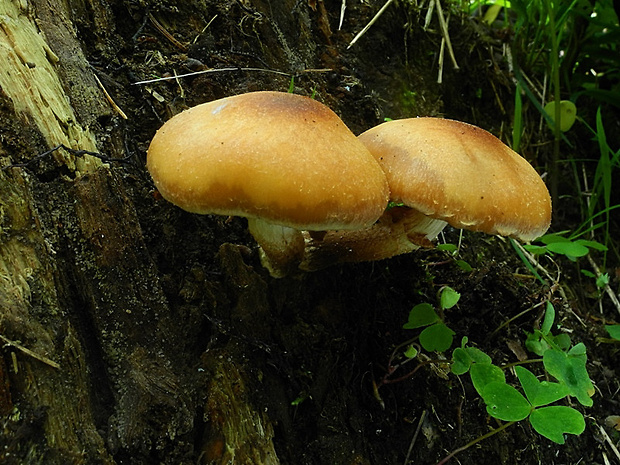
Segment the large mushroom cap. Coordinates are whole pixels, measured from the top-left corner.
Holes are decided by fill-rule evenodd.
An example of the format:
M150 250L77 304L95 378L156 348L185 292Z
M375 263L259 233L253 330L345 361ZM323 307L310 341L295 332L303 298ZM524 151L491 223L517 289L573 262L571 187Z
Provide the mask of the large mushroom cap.
M276 92L255 92L235 96L199 105L174 116L155 135L148 150L147 167L163 197L186 210L202 214L210 213L258 218L273 223L304 230L354 229L370 225L378 218L386 207L389 194L384 173L369 152L333 111L315 100L298 95Z
M551 215L551 200L544 182L528 162L490 133L472 125L456 121L437 118L416 118L386 122L367 131L358 137L381 164L386 174L391 192L391 198L434 218L444 220L454 227L514 237L527 241L543 235L550 225Z

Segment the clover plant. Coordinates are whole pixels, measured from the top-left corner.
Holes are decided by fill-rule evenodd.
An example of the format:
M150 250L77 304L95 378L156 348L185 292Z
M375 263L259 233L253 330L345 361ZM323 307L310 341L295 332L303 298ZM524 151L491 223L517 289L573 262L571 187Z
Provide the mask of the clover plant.
M584 343L573 344L566 333L554 334L555 310L551 303L547 302L544 316L541 326L526 334L526 346L529 351L541 357L538 361L542 363L546 378L553 377L553 381L546 379L541 380L531 371L517 363L513 370L518 382L517 388L506 381L506 369L493 364L491 357L479 349L468 345L468 338L464 336L460 346L452 351L450 371L456 376L469 374L472 384L484 402L489 416L508 422L490 434L496 433L515 422L528 420L534 430L555 443L564 444L566 434L580 435L585 429L585 421L582 413L572 407L556 404L564 398L574 398L582 405L588 407L593 405L594 388L586 368L587 355ZM408 321L403 327L407 329L422 329L419 338L420 346L427 351L445 352L452 346L454 332L445 323L440 314L458 303L461 294L446 286L440 291L438 311L429 303L418 304L410 311ZM609 325L605 327L612 338L620 339L620 325ZM456 450L440 463L445 463L450 457L490 435L487 434ZM419 354L411 344L403 354L411 360Z
M558 254L563 255L573 261L580 257L586 256L592 249L600 251L606 251L607 247L596 241L566 237L557 233L551 233L538 238L536 242L540 242L544 245L524 245L524 248L534 255L551 254Z
M467 347L467 338L463 340L461 347L453 351L451 372L460 376L469 372L473 385L484 401L489 415L501 420L513 422L529 419L532 426L537 432L550 440L560 444L564 444L564 434L581 434L585 428L585 422L582 414L573 408L560 405L550 405L565 397L575 397L583 406L591 406L594 389L586 369L586 348L582 342L571 347L570 338L565 334L553 335L551 331L555 316L555 310L548 301L542 327L527 335L526 347L531 351L543 357L542 361L546 373L554 377L558 382L539 381L533 373L522 366L515 366L514 370L524 394L506 382L504 370L493 364L490 357L475 347Z
M426 350L430 352L434 351L443 352L449 349L452 345L455 332L444 323L431 304L427 303L422 303L413 307L409 314L408 322L402 326L405 329L415 329L424 327L419 337L420 345ZM459 302L460 294L450 287L446 286L440 291L439 300L439 304L441 311L451 308ZM416 354L409 348L405 355L412 359Z

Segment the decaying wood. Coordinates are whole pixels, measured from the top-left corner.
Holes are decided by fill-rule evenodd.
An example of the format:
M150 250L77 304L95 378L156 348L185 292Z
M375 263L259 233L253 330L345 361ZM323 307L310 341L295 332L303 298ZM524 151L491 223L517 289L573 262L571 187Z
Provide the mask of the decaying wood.
M1 2L0 59L4 68L0 76L6 136L0 141L0 154L3 169L0 173L0 306L0 331L4 342L2 372L1 406L5 419L0 458L7 463L115 463L126 458L133 463L196 463L279 463L272 441L273 431L268 415L254 406L244 387L243 363L229 361L218 352L207 352L201 361L176 357L179 341L183 336L173 319L156 266L149 255L134 206L125 191L114 164L106 164L88 152L110 152L123 157L121 140L97 141L97 123L101 118L126 117L88 62L72 21L78 13L90 11L97 35L113 29L111 10L93 3L79 6L53 0L37 0L31 2ZM248 308L257 309L255 300L260 293L266 299L266 289L248 273L237 273L239 266L225 258L239 255L224 254L222 259L232 283L249 278L254 284L231 284L243 292L228 318L240 319ZM61 145L71 149L52 151L53 158L18 167L47 149ZM195 446L196 417L205 425ZM287 41L275 22L271 24L283 45ZM288 56L299 64L297 52L286 48ZM196 378L197 370L210 375Z
M98 158L86 155L77 159L65 151L55 151L53 162L67 173L45 185L27 169L7 167L12 162L19 162L34 156L43 144L49 147L62 144L77 150L98 151L98 144L90 127L99 117L110 115L110 110L74 31L64 2L38 1L33 2L2 2L0 37L3 68L0 78L6 120L14 119L13 135L19 137L23 124L38 137L19 146L7 136L0 144L3 169L0 173L0 306L0 327L4 343L3 355L16 362L2 365L2 409L9 419L5 421L0 458L7 463L114 463L113 454L129 455L139 462L148 463L147 457L164 452L173 462L182 463L184 450L177 443L193 429L194 413L184 386L186 373L171 360L176 337L154 263L150 260L134 208L112 167L102 164ZM252 416L251 407L234 414ZM226 444L228 454L241 444Z

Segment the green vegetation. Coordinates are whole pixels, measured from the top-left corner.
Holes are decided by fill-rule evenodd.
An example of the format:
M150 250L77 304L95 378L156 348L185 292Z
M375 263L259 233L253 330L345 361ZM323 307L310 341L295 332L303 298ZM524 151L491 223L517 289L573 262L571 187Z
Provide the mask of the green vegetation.
M433 306L427 303L422 303L413 307L410 312L408 321L402 328L411 329L424 328L420 334L419 338L421 346L426 350L430 352L435 351L442 352L449 349L452 345L455 332L448 328L434 309ZM440 311L452 308L459 300L460 294L455 291L451 288L446 286L440 292L439 303ZM412 356L412 352L408 352L409 358Z
M488 415L507 423L454 451L440 463L445 463L457 453L462 451L517 422L528 420L535 431L553 442L564 444L566 434L580 435L585 429L585 421L583 415L573 407L557 404L561 399L574 398L582 405L588 407L593 405L594 388L586 369L587 354L584 343L573 344L567 333L554 334L555 310L551 303L547 302L543 320L540 327L526 333L525 347L541 358L512 364L502 367L493 364L491 357L478 348L468 345L468 337L463 337L461 346L453 349L450 360L431 360L426 357L418 358L422 355L411 340L402 345L407 362L419 358L419 364L411 373L389 381L391 374L405 363L393 366L390 359L390 369L380 384L375 384L375 394L379 400L378 388L383 384L402 380L412 375L421 366L431 363L443 364L450 363L450 372L458 376L469 375L472 384L485 404ZM438 308L426 302L413 306L404 329L421 330L418 336L420 348L428 352L446 352L452 346L454 333L444 322L443 312L458 304L460 294L446 285L438 294ZM534 362L541 363L544 376L542 382L533 372L521 365ZM620 338L620 325L606 327L612 338ZM508 369L513 369L518 388L508 382L506 374ZM550 376L557 381L549 381Z
M581 223L574 225L564 225L576 229L574 236L585 236L598 240L614 252L616 258L620 258L620 252L613 243L609 234L612 211L620 206L612 204L613 174L620 166L620 151L609 146L605 131L605 120L609 126L614 119L614 113L620 106L620 25L612 0L597 0L592 2L577 0L477 0L466 2L466 14L480 14L483 22L492 30L510 31L512 35L508 45L511 51L505 56L510 68L514 70L514 108L512 145L516 151L532 149L523 146L524 134L528 135L527 139L543 146L551 136L550 148L542 152L547 155L543 169L549 173L547 180L556 206L561 199L573 199L580 209ZM546 121L550 134L539 133L542 120ZM572 192L567 191L568 176L572 176ZM608 250L604 250L602 261L605 268ZM564 178L564 185L560 187L560 176Z
M448 364L452 374L469 380L484 403L489 416L506 423L453 452L440 463L445 463L456 454L520 421L528 421L536 432L553 442L563 444L567 434L580 435L585 429L584 415L574 406L591 407L594 388L586 369L587 347L557 326L553 294L558 293L564 302L569 302L559 281L560 273L550 273L542 266L550 263L560 271L565 263L596 284L595 299L613 293L613 273L608 272L620 259L619 244L611 232L619 226L613 215L620 206L614 181L620 167L620 149L615 129L620 100L620 25L613 0L454 0L451 8L476 17L489 34L489 51L501 56L510 72L504 75L514 93L514 111L512 115L512 148L535 162L551 191L556 216L552 224L554 231L525 246L510 240L515 251L529 270L549 292L529 309L540 308L545 310L540 325L525 333L525 348L537 357L506 366L495 365L489 355L468 343L467 336L445 361L456 337L444 312L457 305L460 295L448 286L440 290L436 306L426 302L413 306L403 328L417 332L416 336L397 348L406 360L396 365L394 353L390 359L386 375L375 387L376 396L383 384L400 381L411 376L422 366L433 364L445 368ZM620 340L620 325L603 323L598 330L604 327L610 337L603 342L617 344ZM455 259L459 248L453 244L442 244L437 247ZM419 364L405 375L395 375L406 363ZM464 271L473 269L462 259L459 264ZM442 355L432 360L428 353L438 352ZM500 41L503 48L492 49Z
M548 256L560 255L565 257L574 262L579 258L587 256L593 250L605 253L609 248L594 240L578 239L575 233L566 238L563 233L549 233L535 240L541 244L527 244L520 247L513 241L512 243L517 253L534 276L544 284L547 282L540 275L529 259L522 253L522 249L535 256L550 255ZM609 273L594 273L586 269L580 269L581 273L586 277L594 279L598 289L602 289L609 284Z
M543 367L546 375L554 377L558 382L541 381L529 370L518 364L512 365L523 394L518 389L507 383L504 370L510 366L501 368L493 364L489 356L477 348L467 346L467 338L463 339L461 347L453 350L451 372L457 375L463 375L468 372L474 387L485 403L487 412L492 417L509 422L491 433L497 433L513 423L527 419L535 431L552 441L563 445L565 441L565 434L581 434L585 429L585 421L583 415L574 408L562 405L551 405L566 397L575 397L583 406L592 406L593 386L586 369L586 349L582 342L571 347L570 337L563 333L555 335L551 332L555 317L555 310L548 301L542 327L527 335L526 347L532 352L542 357ZM456 453L461 451L490 436L487 434L458 449L440 463L444 463Z
M457 257L458 253L458 246L454 244L448 243L438 244L436 249L444 251L450 254L455 260L455 264L465 272L471 272L473 269L471 265L466 261Z
M620 325L606 325L605 327L611 338L615 340L620 341Z
M600 251L607 251L607 247L594 240L576 239L575 234L565 238L562 233L555 233L551 234L547 234L536 240L544 245L525 245L524 248L531 253L537 255L548 254L552 255L557 254L563 255L573 261L580 257L586 256L592 249Z
M540 308L545 310L540 325L525 333L525 348L537 358L500 367L483 351L470 345L466 336L446 361L455 336L445 313L459 302L459 293L446 286L439 291L437 305L425 302L413 306L403 327L418 334L396 348L405 360L392 353L385 376L375 384L375 394L382 403L379 391L384 384L401 381L413 375L422 366L433 364L443 368L449 365L452 374L469 380L484 403L489 416L506 423L453 452L440 463L445 463L457 453L519 421L528 421L536 432L553 442L563 444L567 434L580 435L585 429L584 415L574 406L591 407L594 388L586 368L586 346L558 328L552 297L557 292L563 302L568 302L557 273L549 273L543 265L551 264L561 272L562 263L574 267L576 273L593 280L596 286L595 299L613 293L610 258L617 263L620 259L619 245L610 232L619 226L613 215L619 207L614 180L620 167L620 150L615 127L620 101L620 26L613 0L454 0L451 7L479 19L489 33L489 52L501 56L508 71L504 76L514 92L514 110L512 114L512 148L535 162L551 191L556 216L552 224L553 231L524 246L511 240L512 247L531 273L549 292L529 309ZM459 246L441 243L437 248L447 253L463 270L473 271L465 260L457 260ZM606 325L602 324L611 337L603 342L620 342L620 325ZM404 92L401 102L405 108L415 107L417 94ZM418 363L414 368L400 375L404 365ZM431 358L430 353L440 353L440 357ZM493 49L499 41L503 49Z

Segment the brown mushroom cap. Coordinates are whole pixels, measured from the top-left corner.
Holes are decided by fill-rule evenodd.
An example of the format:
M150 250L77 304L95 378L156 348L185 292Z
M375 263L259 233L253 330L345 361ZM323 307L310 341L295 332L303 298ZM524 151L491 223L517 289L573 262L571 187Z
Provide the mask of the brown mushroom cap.
M551 200L544 182L528 162L487 131L462 122L437 118L415 118L386 122L363 133L359 137L381 165L386 173L391 192L391 199L418 210L431 217L443 220L455 227L488 233L515 237L525 241L531 240L544 234L550 225L551 215Z
M275 92L255 92L230 97L196 106L173 117L155 134L148 151L147 167L163 197L187 211L205 214L210 213L258 218L271 223L304 230L354 229L371 225L385 209L389 193L384 173L369 152L333 111L315 100L294 94Z

